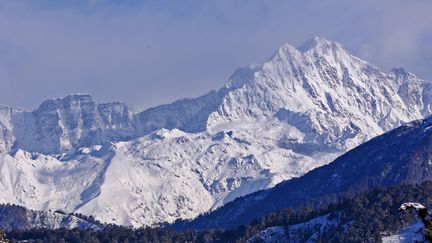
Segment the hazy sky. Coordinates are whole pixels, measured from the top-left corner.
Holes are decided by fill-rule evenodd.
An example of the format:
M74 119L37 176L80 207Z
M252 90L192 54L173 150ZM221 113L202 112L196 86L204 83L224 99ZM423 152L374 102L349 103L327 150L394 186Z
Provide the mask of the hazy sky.
M432 80L432 0L293 0L289 1L237 0L147 0L38 0L18 1L0 0L0 104L22 107L32 109L45 99L63 96L73 93L90 93L98 102L122 101L138 110L181 98L198 96L212 89L219 89L227 80L236 67L252 63L261 63L268 59L282 43L287 42L297 45L316 35L340 42L353 53L386 71L393 67L401 66L423 78Z

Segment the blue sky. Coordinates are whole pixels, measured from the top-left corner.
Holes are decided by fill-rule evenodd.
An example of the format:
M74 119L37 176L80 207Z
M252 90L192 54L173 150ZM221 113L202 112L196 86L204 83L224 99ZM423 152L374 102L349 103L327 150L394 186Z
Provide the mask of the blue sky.
M273 54L280 44L287 42L297 45L316 35L342 43L354 54L385 70L401 66L423 78L432 80L432 17L429 13L432 8L432 0L286 0L265 1L259 0L210 0L206 1L190 0L175 1L161 0L125 0L121 1L99 0L62 0L18 1L0 0L0 104L32 109L45 99L63 96L73 93L89 93L99 102L122 101L138 110L186 97L195 97L213 89L219 89L227 80L236 67L252 63L262 63Z

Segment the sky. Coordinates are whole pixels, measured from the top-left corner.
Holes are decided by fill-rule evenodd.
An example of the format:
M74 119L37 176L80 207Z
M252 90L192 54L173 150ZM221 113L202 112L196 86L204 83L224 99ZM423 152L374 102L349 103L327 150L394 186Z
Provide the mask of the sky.
M76 93L91 94L97 102L122 101L137 111L186 97L196 97L223 86L237 67L254 63L263 63L285 42L298 45L315 36L319 36L342 43L350 52L385 71L395 67L402 67L422 78L432 80L432 1L428 0L268 0L184 0L180 1L164 0L16 0L0 0L0 104L33 110L44 100Z

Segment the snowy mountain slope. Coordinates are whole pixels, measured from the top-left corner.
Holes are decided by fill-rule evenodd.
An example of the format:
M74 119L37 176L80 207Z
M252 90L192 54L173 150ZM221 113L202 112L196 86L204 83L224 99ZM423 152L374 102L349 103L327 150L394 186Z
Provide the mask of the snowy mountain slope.
M424 237L423 230L424 232L424 227L423 222L419 221L401 230L398 234L387 236L382 238L382 242L385 243L404 243L427 242Z
M389 75L391 79L393 79L396 85L394 86L397 90L399 95L402 99L409 110L418 110L423 116L431 114L431 101L432 83L428 82L425 82L414 75L405 71L403 68L395 68L390 71Z
M18 203L33 209L60 209L94 215L103 221L137 226L175 220L180 217L190 218L226 203L240 196L275 185L283 180L300 176L312 169L329 162L348 149L401 124L430 114L431 84L398 68L386 74L349 53L339 44L320 38L315 38L298 49L286 44L282 45L274 56L262 65L255 65L238 68L224 87L195 99L185 99L137 113L131 111L122 103L96 104L89 95L73 95L44 102L34 111L30 112L0 107L0 149L3 153L0 159L1 176L0 187L5 193L0 196L0 202Z
M206 131L207 119L210 113L215 111L222 101L223 96L226 94L226 89L222 89L218 91L212 91L200 97L193 99L182 99L168 105L164 105L148 109L140 113L136 114L135 119L138 135L145 135L153 131L164 128L168 129L172 129L176 128L186 132L192 132L190 133Z
M313 159L332 155L316 153L307 157L279 147L277 140L273 139L273 134L265 133L271 130L276 133L290 135L290 126L278 123L276 119L273 124L269 124L258 126L261 130L254 129L255 123L240 130L214 134L205 133L191 134L176 130L160 130L135 140L85 148L62 155L52 156L18 150L15 154L2 154L0 168L0 189L4 192L0 197L0 201L20 204L32 209L60 209L70 212L78 212L88 215L95 215L98 219L108 222L137 226L175 220L180 217L190 218L232 200L237 197L274 185L285 177L298 176L302 171L312 169ZM277 163L280 159L287 163ZM305 164L297 163L301 159Z
M310 220L306 222L294 225L284 226L279 226L267 228L248 240L249 243L259 242L272 243L280 243L284 242L289 243L294 243L305 242L310 243L317 242L318 236L323 234L331 228L336 227L340 224L340 220L336 217L331 217L327 213L327 215L317 217Z
M354 148L327 165L315 169L298 178L285 181L272 188L256 192L234 200L220 208L206 215L201 216L190 222L186 222L182 227L198 229L209 228L230 228L250 222L254 219L285 208L313 207L322 206L335 201L346 193L355 193L394 185L409 184L419 184L423 182L432 180L432 117L412 122L390 131Z

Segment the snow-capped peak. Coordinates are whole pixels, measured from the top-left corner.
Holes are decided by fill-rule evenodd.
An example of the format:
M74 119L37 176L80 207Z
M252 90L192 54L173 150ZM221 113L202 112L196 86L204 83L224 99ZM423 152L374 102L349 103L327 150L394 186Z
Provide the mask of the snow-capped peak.
M280 46L277 51L264 65L283 61L286 62L296 62L300 61L308 56L318 57L331 56L336 59L344 55L348 56L353 59L360 60L353 56L344 48L342 44L328 40L322 37L315 36L315 37L305 42L298 47L293 46L289 43L285 43ZM244 66L237 69L229 79L229 82L224 86L230 89L234 89L240 87L249 81L253 80L256 73L263 69L263 65L252 64L254 65Z
M259 71L262 68L261 65L254 64L247 66L243 66L236 69L229 79L229 80L224 87L228 89L229 90L233 90L239 88L249 81L253 80L255 72Z
M234 121L262 117L272 117L280 111L285 110L291 114L288 123L298 128L306 134L307 143L314 143L334 145L339 149L351 147L373 134L379 134L402 123L421 118L421 114L429 114L418 101L419 106L413 109L403 103L413 103L398 94L399 87L395 85L391 75L387 75L366 62L352 55L344 49L342 45L316 36L298 49L289 44L282 45L274 56L261 66L244 67L236 71L230 79L229 85L231 89L223 98L218 110L210 113L207 125L209 129L217 130L220 124L224 124L228 121ZM424 99L428 99L429 94L425 93ZM418 87L419 93L425 87Z
M297 48L299 51L304 52L310 51L323 52L327 52L330 50L338 49L342 49L345 50L342 44L332 41L326 39L322 37L316 36L306 41Z

